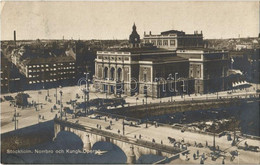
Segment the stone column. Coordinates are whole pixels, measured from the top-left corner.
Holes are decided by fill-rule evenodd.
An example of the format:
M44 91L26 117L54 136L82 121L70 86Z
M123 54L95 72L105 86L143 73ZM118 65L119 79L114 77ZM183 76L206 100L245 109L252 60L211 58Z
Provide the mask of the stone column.
M134 153L134 148L132 145L130 148L130 151L131 149L130 154L127 155L127 163L130 164L134 164L136 161L136 157Z
M85 137L83 139L83 151L86 151L91 150L91 142L90 141L88 133L86 136L85 134Z

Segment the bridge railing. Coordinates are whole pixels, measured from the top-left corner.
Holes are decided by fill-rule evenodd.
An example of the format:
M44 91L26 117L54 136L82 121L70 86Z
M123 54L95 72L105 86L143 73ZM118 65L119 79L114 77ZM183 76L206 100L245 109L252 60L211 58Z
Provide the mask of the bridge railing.
M145 147L147 147L162 151L169 153L175 154L183 151L182 149L175 147L161 144L144 140L140 139L133 138L131 137L127 137L119 134L108 132L103 130L95 129L97 128L92 128L91 131L93 133L103 136L109 137L115 139L119 139L117 140L123 141L137 145Z
M113 139L119 140L122 141L132 144L149 148L158 150L169 153L174 154L184 151L184 150L181 149L176 147L165 145L157 143L135 138L129 137L123 135L110 132L91 127L85 126L67 121L58 119L54 119L54 122L57 123L61 124L65 126L71 127L77 129L95 134Z
M143 144L145 146L150 146L152 149L152 147L157 149L161 151L167 151L167 152L175 154L180 152L185 151L181 149L176 147L166 145L157 143L144 140L140 139L137 139L137 141L139 144Z
M127 107L123 107L110 109L108 111L112 110L114 111L118 110L127 111L137 109L141 109L145 110L147 108L157 108L171 106L175 107L176 106L180 106L185 104L189 104L193 103L193 104L197 103L201 103L202 100L204 104L205 103L209 103L211 102L215 103L219 102L219 103L223 102L224 103L230 101L239 101L237 102L244 100L253 100L259 98L259 94L257 93L249 94L242 94L236 95L218 96L218 99L217 96L212 96L206 97L208 96L203 97L193 98L185 97L185 100L176 101L172 101L157 103L153 103L140 105L136 105ZM104 110L102 111L106 111L108 110Z

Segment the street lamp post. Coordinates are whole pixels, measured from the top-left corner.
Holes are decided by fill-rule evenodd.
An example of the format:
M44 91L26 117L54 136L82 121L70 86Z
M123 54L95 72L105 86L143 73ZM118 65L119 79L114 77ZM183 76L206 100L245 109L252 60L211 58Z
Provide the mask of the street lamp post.
M183 84L183 92L184 100L185 102L185 93L184 92L186 92L185 88L185 84L184 80L182 80Z
M215 143L215 130L216 130L215 126L215 122L214 120L212 125L214 130L213 133L213 150L215 154L215 148L216 150Z
M14 110L15 110L14 117L15 129L16 131L17 127L16 123L17 119L16 114L17 114L16 111L16 107Z
M189 78L187 81L187 95L189 95L189 88L188 83L189 85Z
M170 81L169 86L169 90L170 88L171 90L168 91L170 91L171 99L171 103L172 101L172 96L173 96L172 92L172 79L174 82L174 77L173 79L172 74L169 74L168 78L166 79ZM171 86L170 87L170 85L171 85Z
M56 89L56 95L55 93L56 99L56 105L57 103L57 86Z
M87 104L86 105L87 101L89 104L89 73L85 73L86 75L86 80L85 89L83 90L84 94L84 107L85 117L87 113L88 115Z
M60 90L60 118L62 121L62 93L63 93L61 89Z
M148 95L147 90L147 86L145 86L145 91L146 105L146 128L148 128L148 122L147 124L148 120L148 111L147 113L148 109L147 105L148 107L147 103L147 99Z
M160 86L159 81L160 83L160 78L157 78L156 76L155 81L157 82L157 86L159 91L158 92L157 99L159 96L160 99L160 103L161 101L161 93Z
M38 91L38 96L37 101L38 99L37 109L39 112L39 95L40 91Z
M178 92L176 83L177 79L177 74L179 73L175 73L175 92L177 95L177 91Z
M122 123L123 127L123 135L125 135L125 129L124 118Z
M107 83L108 85L107 80L107 78L104 78L104 85L105 83L104 87L104 91L106 95L106 99L107 99L107 95L108 89L107 90L108 86Z

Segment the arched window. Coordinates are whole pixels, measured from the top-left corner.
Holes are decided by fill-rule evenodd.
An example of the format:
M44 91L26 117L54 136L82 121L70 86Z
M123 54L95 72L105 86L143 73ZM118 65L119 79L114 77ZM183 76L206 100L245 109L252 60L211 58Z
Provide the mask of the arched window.
M104 77L105 79L108 78L108 68L106 66L104 69Z
M121 81L122 77L122 70L123 69L119 68L118 67L117 76L118 81Z
M115 75L114 77L115 68L114 70L113 66L110 71L110 76L111 80L114 80Z

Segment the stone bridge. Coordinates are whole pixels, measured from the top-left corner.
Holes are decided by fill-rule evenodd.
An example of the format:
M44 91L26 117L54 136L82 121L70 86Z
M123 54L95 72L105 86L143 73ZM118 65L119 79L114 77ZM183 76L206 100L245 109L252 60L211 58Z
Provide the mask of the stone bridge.
M73 133L79 137L80 137L83 143L83 150L91 150L92 146L96 143L102 141L111 143L117 146L124 152L127 157L127 163L133 164L138 160L140 156L145 155L151 154L156 155L167 157L172 157L173 155L177 155L184 152L186 148L183 149L183 146L180 146L180 148L175 147L156 143L147 141L140 139L128 137L120 134L117 134L102 130L70 122L62 120L55 118L54 121L54 140L60 131L67 131Z

